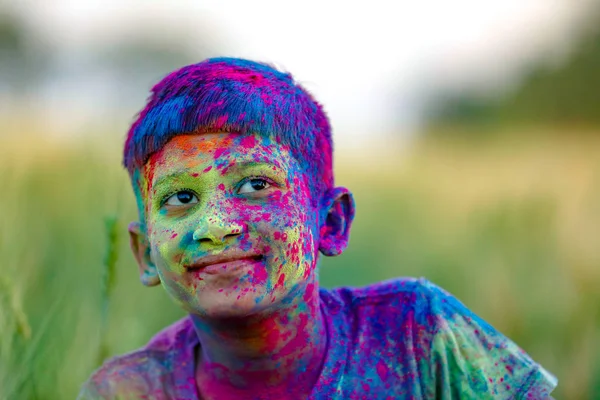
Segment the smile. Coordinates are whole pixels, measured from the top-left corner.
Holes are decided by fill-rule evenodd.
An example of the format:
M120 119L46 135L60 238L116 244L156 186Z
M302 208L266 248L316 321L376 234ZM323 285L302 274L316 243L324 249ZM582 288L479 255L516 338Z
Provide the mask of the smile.
M244 268L245 267L251 267L263 261L264 257L262 254L218 254L220 255L208 256L203 257L192 263L184 266L188 272L199 272L209 274L220 274L233 272Z

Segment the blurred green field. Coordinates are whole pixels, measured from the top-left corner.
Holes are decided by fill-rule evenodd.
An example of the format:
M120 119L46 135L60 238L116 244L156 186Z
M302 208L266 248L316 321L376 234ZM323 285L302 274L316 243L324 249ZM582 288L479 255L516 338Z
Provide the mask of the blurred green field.
M515 131L475 141L461 136L437 136L417 142L410 150L377 152L355 151L337 155L337 182L355 192L358 210L348 251L342 256L321 261L321 278L324 286L359 285L397 276L424 276L453 293L486 320L511 338L560 379L556 399L600 399L600 134L542 134ZM135 218L135 204L125 172L120 167L119 139L51 140L38 136L0 137L0 254L2 258L0 284L0 399L74 399L79 387L104 356L127 352L144 344L159 329L183 315L159 288L147 289L138 283L136 268L128 247L126 224ZM106 286L106 271L115 257L113 282ZM118 234L110 238L110 220L115 221Z

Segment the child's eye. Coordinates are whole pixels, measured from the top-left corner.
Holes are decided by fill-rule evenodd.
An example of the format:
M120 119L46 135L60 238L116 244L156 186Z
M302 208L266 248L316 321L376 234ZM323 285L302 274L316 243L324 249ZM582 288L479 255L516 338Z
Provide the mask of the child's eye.
M238 194L254 193L255 192L266 189L272 185L264 179L260 178L254 178L249 180L242 185L238 191Z
M165 203L165 205L173 206L177 206L188 205L198 203L198 197L190 191L185 190L176 193L168 198Z

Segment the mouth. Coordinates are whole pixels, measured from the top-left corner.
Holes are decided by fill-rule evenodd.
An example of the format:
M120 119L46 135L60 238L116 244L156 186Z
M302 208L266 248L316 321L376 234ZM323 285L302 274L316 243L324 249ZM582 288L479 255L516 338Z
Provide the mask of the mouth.
M192 263L184 266L188 272L203 272L209 274L215 274L227 272L232 272L243 267L249 267L261 263L264 259L264 255L260 254L250 255L224 255L206 256Z

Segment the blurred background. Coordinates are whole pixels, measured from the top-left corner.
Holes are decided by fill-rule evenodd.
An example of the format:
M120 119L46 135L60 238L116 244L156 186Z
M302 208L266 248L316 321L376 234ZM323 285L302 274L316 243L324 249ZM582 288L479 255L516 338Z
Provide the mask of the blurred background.
M450 291L474 311L524 348L531 356L559 378L556 399L600 399L600 2L589 0L457 0L322 2L233 1L55 0L0 1L0 399L74 399L80 385L106 357L137 349L162 327L183 316L160 288L150 290L139 284L126 233L126 224L137 216L126 172L120 167L121 149L128 126L143 106L151 85L175 68L213 56L237 56L267 61L291 73L325 105L335 131L337 182L354 190L358 212L347 253L320 262L323 286L360 285L398 276L423 276Z

